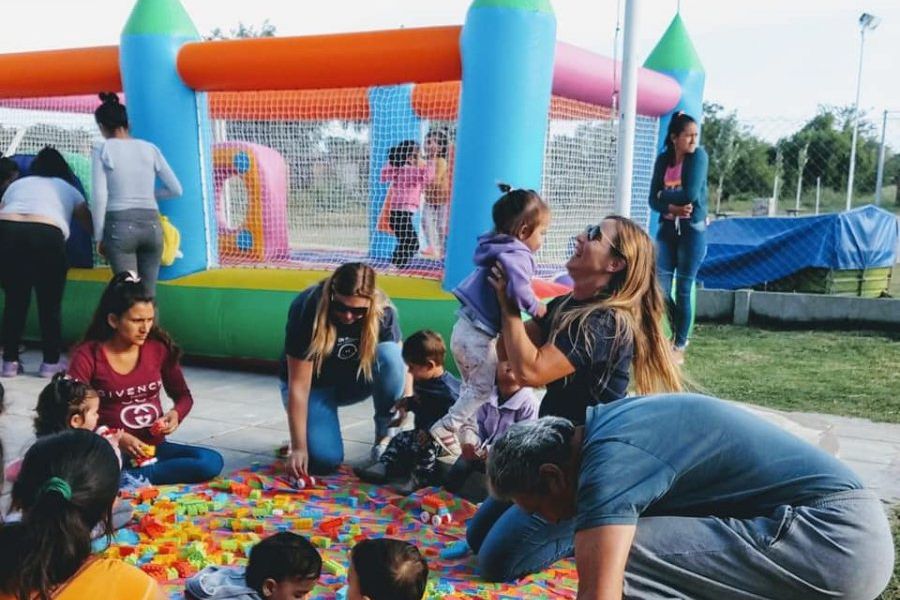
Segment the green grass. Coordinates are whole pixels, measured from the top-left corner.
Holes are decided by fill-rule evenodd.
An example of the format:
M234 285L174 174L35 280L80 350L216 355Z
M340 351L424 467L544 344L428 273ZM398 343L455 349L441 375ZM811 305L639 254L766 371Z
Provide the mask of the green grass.
M720 397L784 410L818 412L867 418L875 421L900 423L900 337L878 332L790 331L707 324L701 324L696 327L687 356L686 372L701 391Z
M821 193L819 210L821 214L832 212L843 212L846 207L846 190L835 190L824 188ZM721 212L736 216L750 216L753 210L754 200L744 195L723 200L720 207ZM881 208L889 212L900 214L900 204L895 200L897 193L897 187L892 185L884 188L882 196ZM806 188L801 196L800 206L802 215L808 215L815 214L815 189ZM794 209L796 203L795 196L788 194L781 194L777 206L777 214L782 216L786 215L788 209ZM854 195L852 204L853 208L875 203L874 193ZM710 188L710 214L716 213L716 205L714 188Z
M900 337L878 332L790 331L707 324L699 324L695 329L687 355L686 372L704 393L784 410L817 412L868 418L875 421L900 423ZM900 600L900 562L895 562L893 578L879 600ZM894 506L890 516L895 546L900 549L900 507Z

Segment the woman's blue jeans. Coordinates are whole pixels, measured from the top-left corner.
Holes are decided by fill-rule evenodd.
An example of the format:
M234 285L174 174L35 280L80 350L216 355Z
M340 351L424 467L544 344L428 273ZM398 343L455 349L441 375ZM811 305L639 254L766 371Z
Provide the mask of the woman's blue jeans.
M560 559L574 555L574 520L553 524L536 515L529 515L518 506L488 497L467 524L467 541L473 552L477 554L479 575L487 581L494 582L512 581L527 574L541 571Z
M219 475L223 468L223 458L217 451L207 448L165 441L156 447L157 462L151 465L134 469L130 468L125 470L132 475L144 477L155 485L161 485L183 483L197 483L210 480Z
M680 220L680 233L675 226L675 222L663 219L657 232L657 271L659 283L667 304L669 321L674 335L674 345L682 349L686 344L693 319L693 309L691 301L691 294L699 268L706 254L706 222L692 223L685 219ZM675 297L672 299L673 278L675 282Z
M339 467L345 457L338 415L338 407L355 404L372 396L375 407L374 421L377 439L381 439L387 432L393 406L403 395L406 372L400 345L395 342L383 342L378 344L372 382L349 380L334 386L314 387L310 390L307 421L307 444L310 472L318 475L331 473ZM287 409L288 395L287 383L281 382L282 401Z

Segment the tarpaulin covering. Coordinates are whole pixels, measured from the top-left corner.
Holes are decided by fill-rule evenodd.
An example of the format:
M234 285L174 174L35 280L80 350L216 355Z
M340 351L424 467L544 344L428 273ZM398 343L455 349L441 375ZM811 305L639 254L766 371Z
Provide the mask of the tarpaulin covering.
M811 267L838 270L856 270L894 266L900 230L896 216L869 204L848 212L805 217L743 218L720 219L710 224L707 235L708 251L699 271L698 279L707 289L732 289L747 288L778 280L800 270Z

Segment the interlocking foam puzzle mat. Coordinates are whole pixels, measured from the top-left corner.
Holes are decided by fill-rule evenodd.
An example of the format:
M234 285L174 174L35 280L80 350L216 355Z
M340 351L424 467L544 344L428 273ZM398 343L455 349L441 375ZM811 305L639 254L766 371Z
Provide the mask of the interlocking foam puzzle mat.
M105 554L135 564L160 581L171 598L183 598L183 581L207 565L245 565L247 554L257 540L284 529L304 535L318 547L324 563L322 576L310 597L317 599L342 598L351 547L360 539L372 537L394 537L415 543L427 558L430 570L427 598L575 598L578 583L573 560L558 562L550 569L510 584L491 584L481 581L475 573L475 559L465 544L465 521L474 513L476 506L436 488L426 488L405 499L382 487L361 483L346 467L333 476L317 480L316 486L297 491L280 478L274 464L243 470L205 484L165 486L135 490L124 497L136 507L132 523L117 532ZM422 512L436 515L441 524L423 523Z

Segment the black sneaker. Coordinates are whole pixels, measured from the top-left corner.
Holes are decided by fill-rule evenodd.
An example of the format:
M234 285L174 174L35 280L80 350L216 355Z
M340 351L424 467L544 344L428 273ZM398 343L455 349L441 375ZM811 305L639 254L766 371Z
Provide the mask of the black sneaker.
M387 481L388 477L388 472L387 465L379 461L371 464L365 467L357 467L353 469L354 472L358 478L366 482L376 484L381 484Z
M404 482L392 487L393 491L403 496L407 496L415 492L420 489L428 486L429 482L423 480L415 474L413 474Z

